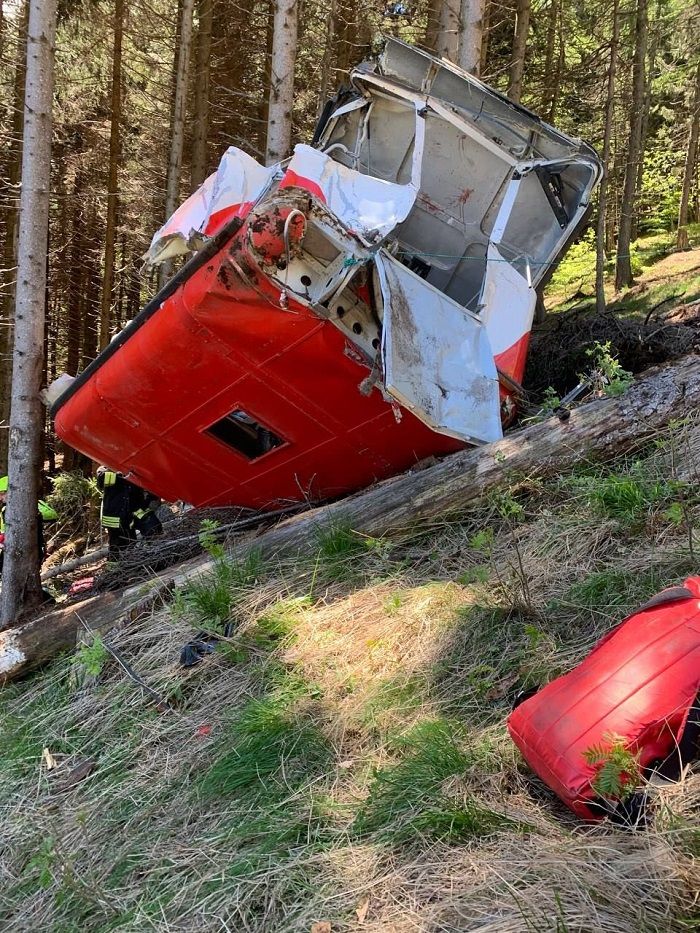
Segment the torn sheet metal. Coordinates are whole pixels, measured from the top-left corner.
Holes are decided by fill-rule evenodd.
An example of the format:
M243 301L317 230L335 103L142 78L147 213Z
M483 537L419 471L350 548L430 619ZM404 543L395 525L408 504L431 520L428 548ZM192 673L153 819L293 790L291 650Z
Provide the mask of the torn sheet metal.
M477 317L441 293L384 251L379 251L375 260L381 281L383 304L383 335L382 354L386 389L389 394L436 430L471 443L495 441L502 436L499 408L499 380L486 329Z
M497 439L517 407L535 305L549 276L586 220L602 167L591 147L562 133L451 64L390 37L379 57L352 70L350 85L324 108L311 145L298 145L290 159L266 168L237 148L228 149L218 169L154 237L149 256L153 263L192 251L195 255L54 404L57 433L75 448L128 474L165 499L182 499L198 505L239 505L258 509L340 495L404 470L422 458Z
M204 244L204 238L215 235L233 216L245 216L267 187L278 170L276 166L268 167L261 166L255 159L236 147L229 147L223 156L216 171L183 203L153 237L147 256L148 262L153 265L188 253Z
M343 165L324 153L305 145L297 145L280 184L280 189L295 187L305 189L321 200L346 228L367 245L384 239L400 223L405 220L415 203L417 191L413 184L400 185L364 174Z

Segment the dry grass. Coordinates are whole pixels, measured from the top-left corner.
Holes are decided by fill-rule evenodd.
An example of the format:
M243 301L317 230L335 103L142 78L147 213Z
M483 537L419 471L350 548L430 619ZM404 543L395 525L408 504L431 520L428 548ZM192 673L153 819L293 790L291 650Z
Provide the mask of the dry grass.
M679 427L637 466L632 461L602 471L591 468L543 487L525 483L454 522L425 530L409 543L360 542L342 530L306 565L263 567L255 584L236 574L226 601L235 630L204 663L186 672L177 663L180 647L201 624L190 599L109 641L166 704L159 707L110 657L95 678L69 657L0 696L0 928L11 933L26 931L309 931L316 921L329 921L333 931L567 931L625 933L698 929L700 774L688 774L681 784L656 790L656 816L651 827L632 833L608 826L584 827L523 766L503 727L513 692L553 675L579 660L600 634L648 594L691 571L688 530L669 509L683 495L692 526L700 519L693 487L669 486Z

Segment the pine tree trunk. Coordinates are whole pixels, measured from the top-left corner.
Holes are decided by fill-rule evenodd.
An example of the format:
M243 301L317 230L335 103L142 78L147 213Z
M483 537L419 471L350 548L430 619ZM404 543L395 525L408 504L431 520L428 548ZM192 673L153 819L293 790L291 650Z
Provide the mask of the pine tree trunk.
M121 146L121 89L122 49L124 14L124 0L115 0L114 21L114 34L111 103L111 117L106 227L105 237L104 270L101 294L100 331L99 348L103 349L108 345L110 338L111 318L114 278L116 234L118 207L118 170Z
M427 17L426 28L424 38L424 45L432 51L436 51L440 26L440 15L441 5L440 0L429 0L427 8Z
M604 280L606 253L605 247L608 180L614 109L615 82L619 37L619 0L613 0L612 21L612 35L610 49L610 60L607 78L604 134L602 151L603 175L599 190L598 214L596 232L596 304L598 313L602 313L606 307Z
M522 95L522 82L524 70L530 19L531 0L517 0L515 28L509 72L509 82L507 94L512 101L519 103Z
M493 0L484 0L483 10L482 29L481 49L479 71L479 76L483 76L486 72L488 57L490 26L490 22Z
M638 236L640 199L643 189L644 167L652 93L652 85L655 69L660 30L659 24L663 15L662 0L657 0L656 11L653 24L648 26L651 37L649 43L642 110L642 124L640 136L640 148L637 163L637 173L635 185L635 209L632 214L631 241L636 240Z
M557 14L558 26L557 30L558 40L558 50L556 70L554 75L551 80L551 100L547 117L548 121L553 124L555 122L559 102L561 95L561 86L565 63L565 54L566 48L564 34L564 25L563 6L560 0L557 4Z
M191 165L191 187L193 191L200 186L207 176L208 163L207 150L209 127L210 64L213 20L213 0L198 0L198 25L196 50L192 154Z
M81 328L81 314L85 255L84 220L81 210L84 196L83 187L83 171L78 169L75 175L72 194L72 213L70 259L68 274L67 313L67 347L66 370L69 375L77 375L80 362Z
M175 78L166 187L165 216L166 220L173 214L180 200L180 188L184 143L189 64L191 47L194 0L182 0L180 11L180 21L178 38L176 44ZM171 262L164 262L159 268L159 285L163 285L172 272Z
M0 299L0 475L7 475L7 465L12 369L12 350L14 317L17 235L19 208L19 186L21 170L27 43L27 30L29 6L25 1L18 31L17 42L17 61L14 78L13 99L12 134L8 148L8 189L3 266L6 271Z
M37 537L37 504L41 459L41 447L44 412L39 396L44 357L44 320L47 248L51 170L52 114L57 0L31 0L27 38L27 65L18 250L18 261L8 468L9 481L2 593L0 597L0 628L13 624L20 613L37 605L41 601L40 560Z
M292 116L294 93L294 78L298 33L298 0L276 0L274 12L273 39L266 155L266 164L272 164L285 158L290 153L292 134Z
M551 0L548 13L545 59L543 79L542 96L540 106L540 113L545 114L550 111L555 93L554 74L553 74L559 13L559 0Z
M436 47L436 54L451 61L456 63L458 58L460 34L461 33L460 16L461 0L442 0L440 11L438 33Z
M258 104L258 130L257 135L258 151L264 159L267 147L267 135L269 115L270 92L272 72L271 68L272 60L272 50L274 34L274 19L272 7L272 0L265 0L265 6L267 11L265 37L266 37L265 54L262 72L262 91Z
M483 37L483 24L485 0L461 0L461 30L458 61L459 66L468 72L477 76L480 74L482 41Z
M84 268L81 317L82 325L81 350L81 369L85 369L97 354L98 343L99 309L96 297L99 293L99 273L94 249L90 249L89 244L98 242L99 233L96 207L92 197L87 204L85 215L85 248L82 261Z
M696 67L695 82L690 114L688 145L686 151L686 156L678 219L677 246L679 250L689 249L689 244L687 227L688 221L688 211L693 180L695 175L700 127L700 61Z
M330 0L327 14L325 39L323 56L321 64L321 82L316 117L319 118L329 96L332 78L332 65L335 35L337 26L336 22L337 16L337 0Z
M637 0L637 10L635 32L635 44L633 66L631 112L624 185L622 198L618 236L615 283L617 291L632 284L631 251L632 217L634 212L638 162L640 157L644 116L645 67L648 27L648 15L647 0Z

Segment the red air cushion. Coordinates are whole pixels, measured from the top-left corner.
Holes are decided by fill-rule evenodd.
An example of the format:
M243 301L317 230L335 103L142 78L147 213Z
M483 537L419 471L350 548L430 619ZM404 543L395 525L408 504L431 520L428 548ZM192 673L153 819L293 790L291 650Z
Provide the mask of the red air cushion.
M625 738L631 751L638 752L642 769L671 753L682 735L690 709L700 690L700 576L686 579L687 598L677 599L678 591L668 591L668 601L661 595L608 633L581 664L569 673L553 681L514 710L508 719L508 731L530 766L579 817L598 820L601 814L588 806L598 796L592 786L598 768L587 763L583 754L594 745L605 744L605 735L614 734Z

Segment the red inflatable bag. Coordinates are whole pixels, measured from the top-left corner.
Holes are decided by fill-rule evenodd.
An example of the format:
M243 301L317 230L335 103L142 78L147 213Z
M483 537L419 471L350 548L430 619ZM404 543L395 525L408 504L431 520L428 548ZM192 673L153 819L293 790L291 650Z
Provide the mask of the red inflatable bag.
M512 711L508 721L508 730L530 767L580 818L600 819L606 812L593 785L600 765L588 764L586 751L610 743L610 736L621 736L630 752L637 754L641 770L680 758L690 733L689 715L700 692L700 577L690 577L683 586L665 590L607 634L577 668L551 682Z

